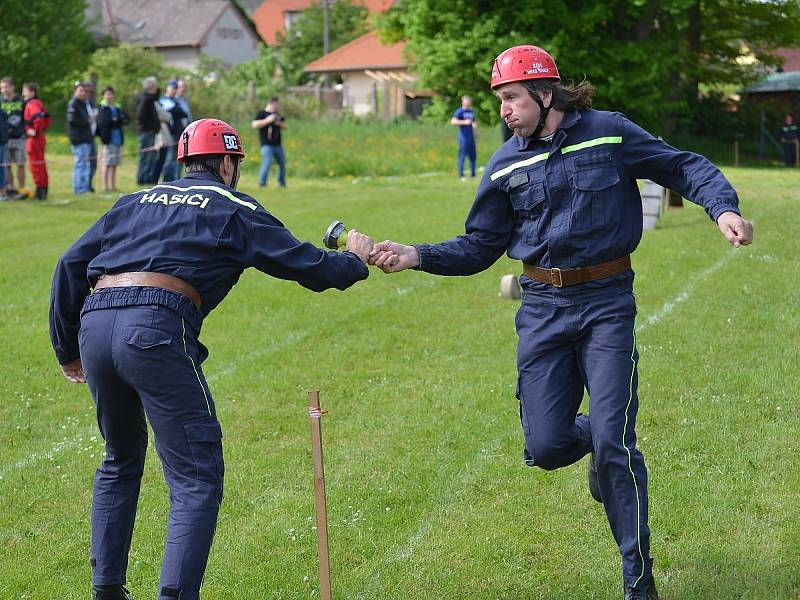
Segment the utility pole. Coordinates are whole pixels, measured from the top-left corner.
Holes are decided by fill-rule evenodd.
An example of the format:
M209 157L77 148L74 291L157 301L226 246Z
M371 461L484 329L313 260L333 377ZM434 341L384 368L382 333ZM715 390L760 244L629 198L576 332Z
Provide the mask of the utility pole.
M329 0L321 0L322 7L323 11L323 50L325 56L329 53Z
M321 2L323 13L323 56L326 56L329 52L329 4L330 0L321 0ZM328 73L323 75L321 83L323 87L328 87L329 81Z

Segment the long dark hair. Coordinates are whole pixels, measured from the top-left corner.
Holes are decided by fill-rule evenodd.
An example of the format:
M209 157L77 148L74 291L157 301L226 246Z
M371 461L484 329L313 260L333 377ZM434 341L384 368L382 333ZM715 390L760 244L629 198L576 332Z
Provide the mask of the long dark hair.
M582 111L590 109L592 105L592 99L597 89L585 79L576 84L572 83L566 85L550 80L543 79L541 80L528 80L521 82L532 97L539 96L546 91L551 91L552 97L550 108L564 112L573 110Z

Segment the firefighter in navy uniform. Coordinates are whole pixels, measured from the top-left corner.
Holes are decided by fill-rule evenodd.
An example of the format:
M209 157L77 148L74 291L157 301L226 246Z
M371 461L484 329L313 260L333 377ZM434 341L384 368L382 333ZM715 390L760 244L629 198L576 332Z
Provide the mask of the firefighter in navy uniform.
M198 339L203 319L222 301L247 266L278 278L294 280L310 290L345 289L368 276L366 264L373 240L350 229L344 253L328 252L297 240L279 221L248 195L235 191L243 149L237 130L217 119L205 119L192 123L181 136L178 158L186 167L186 178L124 196L64 253L57 265L53 281L50 314L51 341L65 377L75 383L87 382L96 406L98 424L106 445L106 455L95 476L92 510L92 540L93 598L97 600L124 600L130 598L124 584L147 442L146 417L153 429L156 448L170 492L168 530L160 583L159 600L198 600L223 492L222 433L212 397L200 366L208 353Z
M466 222L466 233L444 243L410 246L388 241L375 244L370 261L389 273L411 267L441 275L470 275L490 267L504 252L523 263L523 303L517 315L519 412L525 439L525 463L549 470L573 464L589 453L590 492L603 505L621 554L625 600L658 598L652 575L647 518L647 474L642 454L636 447L635 420L638 409L637 364L634 325L636 312L630 257L642 235L642 206L636 178L649 178L701 204L733 246L751 243L753 226L739 215L737 194L717 168L701 155L679 151L654 137L620 114L590 109L594 88L584 81L576 86L562 86L553 57L536 46L518 46L502 52L495 61L490 84L501 102L500 114L515 135L496 151L487 168ZM589 395L589 415L577 414L585 388Z

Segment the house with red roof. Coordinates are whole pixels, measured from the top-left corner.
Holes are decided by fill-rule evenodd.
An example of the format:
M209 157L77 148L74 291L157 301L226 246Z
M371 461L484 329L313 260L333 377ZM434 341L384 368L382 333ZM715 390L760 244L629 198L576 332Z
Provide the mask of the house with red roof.
M252 15L252 19L259 34L267 45L279 45L278 38L278 33L285 34L299 18L305 9L309 8L312 4L318 4L320 0L264 0ZM354 0L355 3L365 6L371 14L383 12L391 8L396 0Z
M94 23L96 34L109 36L118 43L132 43L151 48L163 56L166 65L194 70L203 54L218 59L227 67L257 58L261 41L250 20L235 2L228 0L88 0L86 13Z
M418 117L425 105L431 102L433 94L429 91L419 89L417 77L409 71L403 52L405 43L382 44L376 31L372 31L306 65L304 71L309 74L341 77L342 106L356 115L377 114L387 119L403 116Z

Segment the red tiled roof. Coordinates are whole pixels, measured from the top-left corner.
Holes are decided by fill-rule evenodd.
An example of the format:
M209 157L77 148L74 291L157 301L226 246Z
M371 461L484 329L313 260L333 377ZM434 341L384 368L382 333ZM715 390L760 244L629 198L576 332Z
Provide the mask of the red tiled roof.
M784 72L791 72L800 71L800 48L781 48L774 53L785 58L783 66Z
M277 41L277 32L285 33L285 25L284 14L287 12L302 11L320 0L265 0L251 16L262 39L269 45L275 45ZM383 12L391 8L396 0L356 0L356 4L361 4L367 8L370 14Z
M309 73L354 71L368 69L402 69L407 67L402 55L405 44L402 42L390 45L382 45L375 30L352 41L305 66L304 71Z

